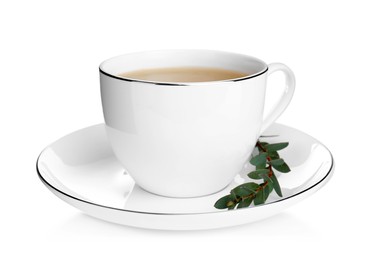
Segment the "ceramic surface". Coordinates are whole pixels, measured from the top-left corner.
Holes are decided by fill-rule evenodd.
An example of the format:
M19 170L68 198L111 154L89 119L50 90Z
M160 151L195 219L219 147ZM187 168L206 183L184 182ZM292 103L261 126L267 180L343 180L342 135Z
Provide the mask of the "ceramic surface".
M107 138L104 123L83 129L70 134L58 140L43 150L37 161L37 170L40 178L47 188L57 196L71 205L92 216L108 221L125 225L153 229L186 230L219 228L247 223L266 218L278 213L314 193L330 179L334 167L332 155L325 146L312 137L300 131L283 125L274 124L263 134L274 136L261 139L271 142L290 142L289 147L279 152L291 168L291 172L286 174L277 174L284 197L280 198L272 192L266 204L232 211L220 210L213 207L216 200L228 193L234 187L249 180L246 174L253 168L249 164L240 172L225 189L212 195L195 198L172 198L160 196L142 190L126 172L119 161L115 157Z
M103 62L100 67L100 79L103 110L107 131L107 135L116 156L122 163L127 171L140 186L149 191L161 195L173 197L191 197L207 195L223 189L240 171L250 156L259 135L280 115L290 102L294 91L295 81L293 73L285 65L277 63L268 65L259 59L244 55L217 51L201 50L172 50L168 51L151 51L119 56ZM145 81L117 77L118 73L139 69L159 67L179 67L214 67L250 73L247 77L230 80L208 82L174 83ZM286 81L281 98L276 103L270 115L263 116L267 76L276 71L284 72Z

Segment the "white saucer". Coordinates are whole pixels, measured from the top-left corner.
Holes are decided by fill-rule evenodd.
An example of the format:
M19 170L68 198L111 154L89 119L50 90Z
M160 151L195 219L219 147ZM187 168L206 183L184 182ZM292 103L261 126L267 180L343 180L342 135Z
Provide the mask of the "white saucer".
M246 165L244 171L236 176L231 184L221 192L204 197L179 199L163 197L146 192L136 185L132 179L124 170L113 154L106 136L104 124L99 124L72 133L58 140L43 150L37 161L37 172L43 183L57 196L71 205L94 217L120 224L131 226L154 229L179 230L192 230L218 228L248 223L269 217L296 203L315 192L325 184L331 177L334 166L332 155L325 146L310 136L293 128L278 124L273 125L263 134L274 136L261 139L270 142L289 142L289 147L279 152L281 157L285 159L292 171L286 174L279 174L278 178L284 198L279 198L273 191L266 204L228 211L214 208L214 203L236 186L249 180L246 174L251 169L252 165Z

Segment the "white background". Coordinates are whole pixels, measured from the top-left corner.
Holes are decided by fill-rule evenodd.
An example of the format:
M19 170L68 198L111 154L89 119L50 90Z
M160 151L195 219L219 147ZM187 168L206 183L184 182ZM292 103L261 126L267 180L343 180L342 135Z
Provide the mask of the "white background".
M367 227L366 203L368 175L366 164L367 151L367 61L367 9L362 1L199 1L160 1L1 1L0 6L0 80L1 84L0 101L1 124L0 147L1 157L0 206L0 259L94 259L159 257L165 259L210 259L214 257L249 259L305 259L343 257L362 259L367 254L365 250ZM35 161L40 151L51 142L71 132L103 121L99 92L98 64L106 58L135 51L169 48L198 48L223 50L253 55L267 62L280 61L290 66L297 76L297 87L293 101L278 121L301 130L322 141L332 152L336 161L335 174L329 183L317 193L275 217L252 224L218 230L186 232L153 231L115 225L89 217L68 205L49 192L38 179L35 169Z

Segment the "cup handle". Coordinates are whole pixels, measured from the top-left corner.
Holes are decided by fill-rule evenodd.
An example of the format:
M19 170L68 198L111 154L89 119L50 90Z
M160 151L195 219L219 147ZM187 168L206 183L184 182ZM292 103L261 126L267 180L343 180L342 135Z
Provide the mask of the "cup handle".
M283 94L280 98L275 104L270 111L272 111L268 115L264 117L264 120L261 129L261 134L280 116L289 104L292 98L295 88L295 78L294 74L289 67L281 63L272 63L268 65L268 73L267 77L273 73L277 71L281 71L286 75L285 82L285 86Z

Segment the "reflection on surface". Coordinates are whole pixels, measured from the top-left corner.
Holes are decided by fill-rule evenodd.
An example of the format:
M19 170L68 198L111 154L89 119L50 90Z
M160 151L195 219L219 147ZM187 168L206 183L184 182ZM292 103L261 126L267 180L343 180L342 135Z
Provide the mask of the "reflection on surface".
M146 191L141 188L137 185L134 185L134 187L130 194L125 203L125 208L129 210L138 211L148 212L165 213L195 213L210 212L215 211L213 205L216 200L221 196L225 195L229 191L226 189L218 193L212 195L200 197L192 198L173 198L165 197L153 194Z
M64 137L58 141L52 144L52 149L55 154L55 156L62 160L64 164L71 166L77 166L86 164L93 163L102 159L107 158L114 157L113 152L107 138L105 128L103 125L97 125L99 126L90 127L77 131L71 134Z

